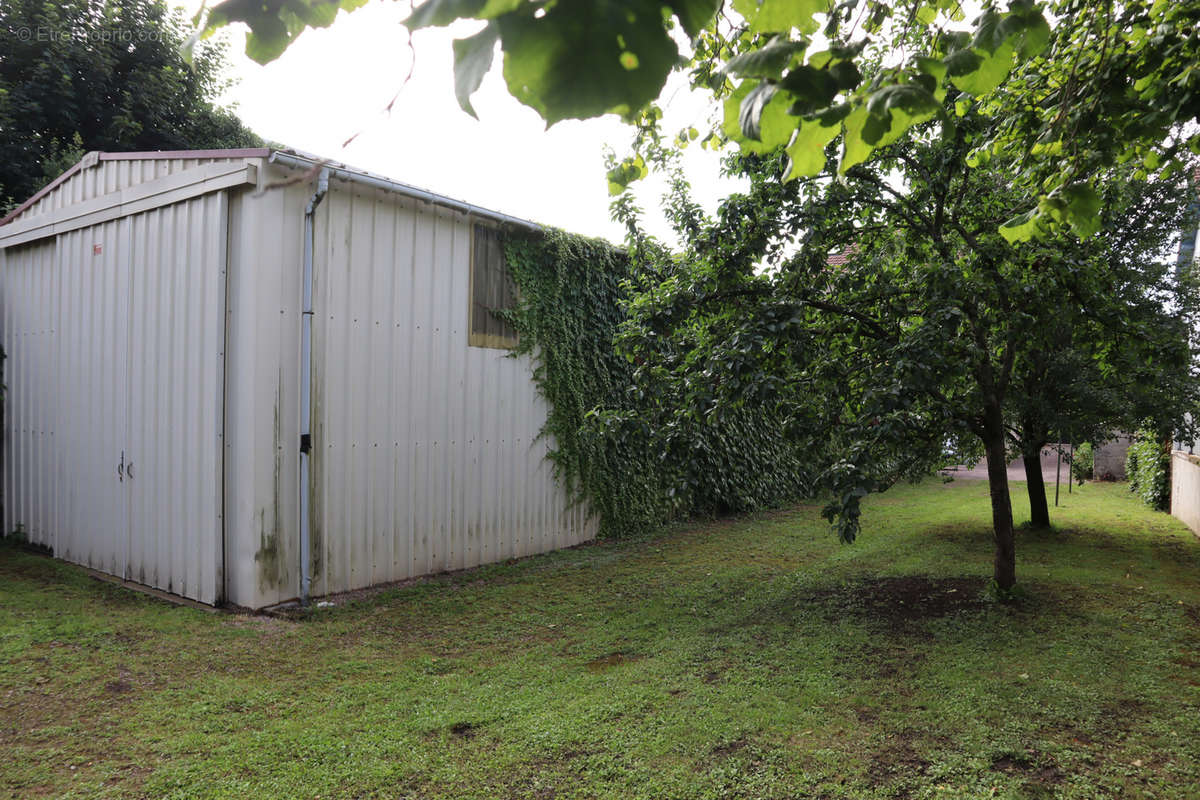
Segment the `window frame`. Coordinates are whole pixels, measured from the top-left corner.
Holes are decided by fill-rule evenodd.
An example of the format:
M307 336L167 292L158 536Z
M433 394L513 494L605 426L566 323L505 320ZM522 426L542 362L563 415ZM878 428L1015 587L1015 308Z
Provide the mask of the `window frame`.
M510 322L497 318L492 309L485 307L485 312L499 323L502 333L477 332L476 327L476 290L477 264L476 260L479 240L479 231L485 231L496 238L499 250L501 280L507 280L511 287L511 308L515 308L518 295L500 240L501 227L476 220L471 221L471 242L469 258L468 305L468 346L481 348L511 350L517 346L519 337Z

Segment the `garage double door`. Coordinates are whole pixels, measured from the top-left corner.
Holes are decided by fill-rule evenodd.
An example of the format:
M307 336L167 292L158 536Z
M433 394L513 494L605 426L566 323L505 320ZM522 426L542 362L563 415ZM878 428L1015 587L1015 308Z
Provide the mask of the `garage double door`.
M7 531L20 530L33 542L52 548L56 556L132 581L208 603L220 602L223 594L222 452L227 194L220 191L6 249L0 265L0 342L6 350L3 461L4 523Z

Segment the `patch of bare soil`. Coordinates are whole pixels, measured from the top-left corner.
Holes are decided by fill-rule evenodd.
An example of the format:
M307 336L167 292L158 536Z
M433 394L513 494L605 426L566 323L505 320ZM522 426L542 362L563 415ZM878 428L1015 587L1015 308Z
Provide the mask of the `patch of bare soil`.
M452 735L458 738L465 739L472 739L477 733L478 727L475 723L467 722L459 722L450 726L449 730Z
M949 578L933 578L925 576L901 576L895 577L866 578L834 587L819 589L800 598L801 602L824 606L833 616L842 617L847 615L870 616L894 625L908 623L976 610L984 606L985 580L975 577Z
M1008 754L994 759L991 768L995 771L1022 777L1031 783L1045 785L1056 784L1062 781L1064 777L1063 773L1053 764L1043 763L1039 765L1038 753L1022 754Z
M867 780L873 788L892 784L895 797L912 797L912 790L923 784L925 775L930 765L928 760L919 755L907 738L903 737L872 754L867 769Z
M1200 606L1187 604L1183 606L1184 614L1187 619L1195 626L1200 627Z
M714 759L726 758L743 749L749 744L745 737L739 737L738 739L713 747L710 751L710 756Z

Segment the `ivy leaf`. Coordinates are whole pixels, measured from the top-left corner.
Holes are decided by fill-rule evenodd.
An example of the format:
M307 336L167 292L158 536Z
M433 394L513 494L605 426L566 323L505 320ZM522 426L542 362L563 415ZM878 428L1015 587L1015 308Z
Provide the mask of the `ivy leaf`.
M778 78L794 56L804 52L808 42L788 40L782 37L775 37L761 48L740 54L729 61L723 71L728 74L745 77Z
M489 20L514 11L522 4L522 0L427 0L412 12L403 24L411 31L430 26L445 26L461 18L471 18Z
M245 51L248 57L261 64L274 60L308 27L328 27L334 20L339 10L351 11L365 5L366 0L226 0L213 7L206 19L203 35L207 35L216 29L234 22L242 22L251 29L246 39Z
M453 47L455 62L455 94L461 108L473 117L478 117L470 102L470 97L480 86L484 77L491 67L493 61L495 46L498 40L499 28L494 22L489 22L483 30L470 37L454 40Z
M504 61L503 71L511 94L537 111L551 125L565 118L587 118L615 112L628 119L660 93L668 74L678 59L678 50L662 23L662 6L651 0L597 0L585 3L560 3L536 9L547 13L536 18L532 10L506 14L498 18Z
M706 26L720 7L722 0L668 0L666 5L673 10L685 32L694 39Z

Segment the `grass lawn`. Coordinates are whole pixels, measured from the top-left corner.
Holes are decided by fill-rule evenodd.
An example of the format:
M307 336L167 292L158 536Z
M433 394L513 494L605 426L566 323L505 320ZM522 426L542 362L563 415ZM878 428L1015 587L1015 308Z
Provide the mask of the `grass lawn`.
M1200 797L1200 541L1171 517L1144 509L1121 485L1091 484L1062 499L1053 533L1018 533L1018 576L1030 596L1014 609L984 599L992 557L986 482L930 483L898 488L868 502L859 543L839 546L814 507L675 528L657 536L591 546L392 589L296 621L212 613L177 607L93 580L74 567L4 546L0 557L0 797L450 798L703 798ZM1015 485L1015 514L1027 520L1023 485Z

